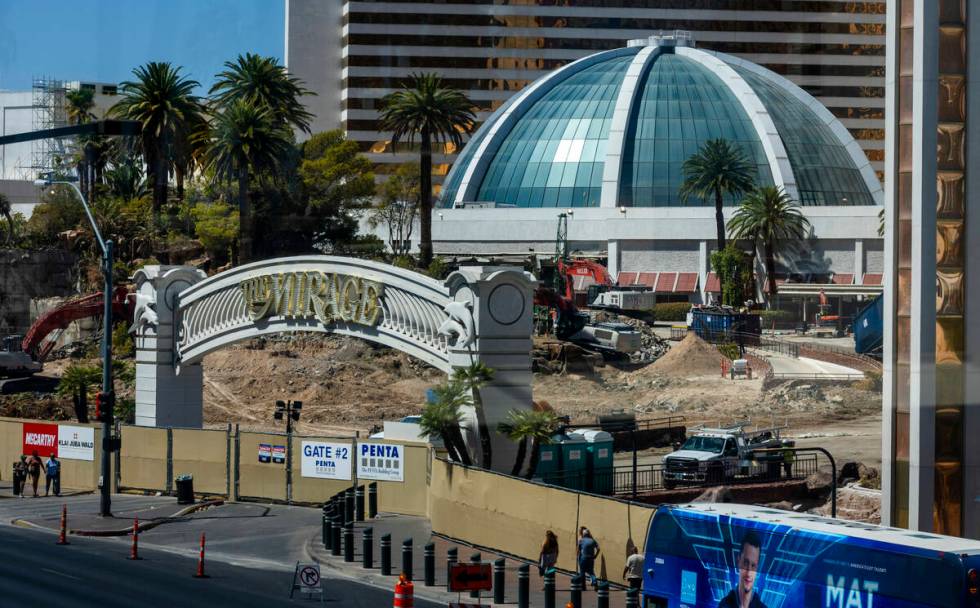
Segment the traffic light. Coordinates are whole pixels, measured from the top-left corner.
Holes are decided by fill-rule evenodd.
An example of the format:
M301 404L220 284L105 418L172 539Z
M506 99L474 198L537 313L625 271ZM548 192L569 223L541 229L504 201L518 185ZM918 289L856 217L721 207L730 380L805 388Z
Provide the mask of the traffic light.
M293 401L292 403L291 416L294 421L298 421L300 417L300 411L302 408L302 401Z
M115 399L115 395L113 391L105 392L99 391L96 396L96 419L101 422L110 422L114 408Z

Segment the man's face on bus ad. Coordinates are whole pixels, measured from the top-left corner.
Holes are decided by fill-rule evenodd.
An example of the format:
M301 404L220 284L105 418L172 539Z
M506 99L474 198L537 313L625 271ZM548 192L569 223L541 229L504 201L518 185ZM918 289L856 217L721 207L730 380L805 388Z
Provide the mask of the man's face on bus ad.
M760 548L748 543L743 543L738 562L739 572L739 583L743 594L751 592L753 588L760 557Z

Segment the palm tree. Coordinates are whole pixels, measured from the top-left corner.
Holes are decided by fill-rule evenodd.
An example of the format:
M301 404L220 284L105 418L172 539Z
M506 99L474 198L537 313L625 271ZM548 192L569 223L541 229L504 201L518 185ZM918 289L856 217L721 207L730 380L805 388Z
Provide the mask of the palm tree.
M89 366L73 364L65 369L56 389L57 394L72 397L77 418L80 423L88 423L88 411L87 400L89 388L98 386L101 381L101 369L96 366Z
M420 426L421 433L428 438L439 437L445 446L451 459L468 466L472 464L461 433L460 427L463 417L461 407L471 404L467 386L460 382L451 380L434 388L435 400L426 406L421 415Z
M194 130L204 123L205 109L193 92L199 83L180 74L181 68L166 62L150 62L133 70L135 81L126 81L121 84L122 98L110 110L111 115L141 122L140 143L149 178L153 186L153 208L154 220L158 220L160 211L167 201L168 177L173 167L175 148L185 145L186 140L194 136Z
M215 180L233 182L237 180L238 188L240 219L240 238L239 263L251 260L252 242L251 211L249 201L249 176L268 170L276 170L287 154L291 145L288 132L275 123L268 109L239 100L215 117L210 147L208 151L208 164L214 170Z
M779 186L763 186L749 193L736 211L729 224L729 228L734 238L745 238L748 234L762 242L764 250L770 305L777 292L775 280L775 256L778 248L805 238L810 225L798 206Z
M7 226L5 242L7 246L11 246L14 235L14 223L12 215L12 205L8 196L0 192L0 216L2 216L6 222Z
M741 147L724 139L707 140L697 152L683 164L684 181L680 190L680 197L685 201L692 197L707 201L713 194L714 200L718 251L724 250L726 244L723 205L725 195L736 196L753 189L753 167L744 154Z
M94 108L94 91L90 89L79 89L65 92L65 109L69 125L79 125L84 124L95 118L92 108ZM77 146L74 153L76 170L79 177L79 187L86 199L90 198L90 187L85 162L85 150L92 142L92 136L83 135L78 138Z
M315 94L303 87L303 81L290 75L276 58L247 53L243 56L239 55L235 62L224 62L226 70L217 74L215 83L208 92L213 96L213 103L218 110L224 110L241 101L267 109L276 120L308 133L310 132L310 121L314 118L313 114L307 111L300 100L301 96Z
M432 204L432 144L434 140L449 141L458 148L462 146L462 135L472 130L476 117L473 104L462 92L445 86L441 78L433 73L413 74L408 85L384 98L381 119L381 128L392 132L392 151L403 138L407 138L409 145L413 144L417 134L420 140L420 267L427 268L432 260L431 218Z
M518 475L523 465L526 453L528 440L530 442L530 460L525 478L530 479L534 476L540 457L540 446L550 444L553 436L560 427L561 421L554 412L548 411L526 410L512 410L508 416L508 421L498 424L498 430L513 440L519 442L518 451L512 471L512 475Z
M482 467L490 470L492 462L492 443L481 396L480 389L493 379L494 371L481 362L475 362L465 368L457 369L454 373L454 379L468 387L471 392L478 425L482 455Z

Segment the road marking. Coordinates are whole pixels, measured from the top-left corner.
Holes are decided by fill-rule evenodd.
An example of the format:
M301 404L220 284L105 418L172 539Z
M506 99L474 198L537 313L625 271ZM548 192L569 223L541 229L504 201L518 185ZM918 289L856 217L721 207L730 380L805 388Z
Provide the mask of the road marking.
M65 573L50 569L45 568L41 568L41 571L50 573L59 576L75 580L82 580L81 578L70 575Z

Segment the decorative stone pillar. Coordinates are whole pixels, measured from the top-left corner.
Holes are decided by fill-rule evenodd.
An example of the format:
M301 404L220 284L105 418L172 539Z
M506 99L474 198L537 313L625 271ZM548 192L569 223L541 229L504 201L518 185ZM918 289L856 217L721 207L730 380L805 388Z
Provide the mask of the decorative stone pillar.
M205 272L190 267L154 265L144 267L135 273L136 291L135 321L129 332L134 334L136 353L136 424L143 426L170 426L198 428L202 426L202 394L203 376L200 364L180 366L179 374L175 367L175 318L179 292L206 278Z
M462 268L445 279L452 302L446 307L450 317L448 323L457 322L465 329L450 342L449 363L453 369L465 368L474 362L480 362L494 370L494 378L480 392L488 426L492 437L493 458L492 469L510 472L518 446L496 431L498 424L506 420L510 410L532 409L532 382L531 359L533 320L533 293L536 282L531 274L513 268L485 266ZM475 411L469 407L464 422L465 436L474 462L479 462L480 448Z

